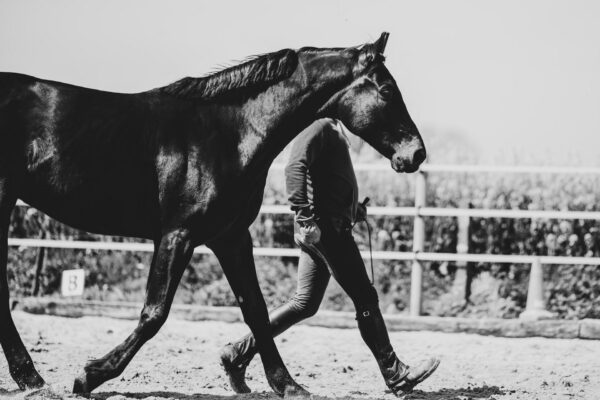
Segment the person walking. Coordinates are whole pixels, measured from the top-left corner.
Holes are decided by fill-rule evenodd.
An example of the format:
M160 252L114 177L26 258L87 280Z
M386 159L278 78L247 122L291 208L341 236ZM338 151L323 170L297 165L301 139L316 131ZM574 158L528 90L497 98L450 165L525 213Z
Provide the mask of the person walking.
M364 262L352 234L353 224L366 219L366 204L358 203L358 187L349 151L349 142L345 128L340 121L326 118L317 120L299 134L292 147L290 157L285 169L286 186L298 231L294 239L301 249L298 267L298 280L296 292L287 302L270 313L270 321L273 335L277 336L293 325L314 315L319 308L331 275L335 278L354 303L359 332L374 356L386 384L394 394L399 395L411 391L413 387L431 375L439 364L439 359L431 358L413 368L399 360L392 347L378 303L378 296L368 277ZM220 358L233 390L238 393L249 393L250 389L245 382L245 369L258 351L254 337L250 333L235 342L228 344L221 349Z

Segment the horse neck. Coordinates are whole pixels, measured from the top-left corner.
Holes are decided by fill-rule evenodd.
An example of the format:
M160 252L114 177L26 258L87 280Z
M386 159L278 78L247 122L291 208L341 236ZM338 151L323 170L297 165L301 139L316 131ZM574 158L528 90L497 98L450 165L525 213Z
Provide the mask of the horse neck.
M254 98L249 100L242 106L247 127L241 132L239 148L243 165L252 169L256 168L266 171L275 158L292 139L317 118L317 111L336 93L352 81L354 64L349 56L340 51L299 52L299 65L291 77L269 88Z

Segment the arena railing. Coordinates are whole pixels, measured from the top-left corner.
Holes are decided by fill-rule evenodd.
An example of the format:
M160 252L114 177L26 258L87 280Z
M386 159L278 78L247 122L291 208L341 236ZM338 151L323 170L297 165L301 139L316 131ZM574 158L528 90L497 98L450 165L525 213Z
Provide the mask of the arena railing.
M565 174L589 174L600 175L600 168L516 166L470 165L446 165L424 164L415 175L415 207L369 207L369 216L405 216L414 218L413 245L413 252L383 251L372 251L372 259L383 260L412 261L410 315L417 316L421 314L423 261L448 261L457 262L461 266L468 262L531 264L528 294L526 310L520 315L524 318L538 319L552 317L545 309L545 301L543 295L543 277L542 264L567 265L600 265L600 257L581 257L483 254L469 254L466 235L469 217L486 218L540 219L571 219L600 220L600 212L573 211L454 208L440 208L426 207L427 174L434 172L458 173ZM425 235L424 217L459 217L459 242L457 248L458 253L440 253L424 252ZM27 247L151 252L155 249L151 243L79 241L40 239L27 239L9 238L9 246ZM260 247L254 249L254 256L279 257L299 257L299 250L288 248L270 248ZM266 214L292 214L288 205L263 205L260 212ZM389 164L355 164L355 171L391 171ZM195 253L204 254L212 254L210 250L203 245L195 249ZM284 164L273 164L271 170L283 170ZM362 252L363 257L369 257L369 252ZM19 206L27 206L24 202L18 202Z

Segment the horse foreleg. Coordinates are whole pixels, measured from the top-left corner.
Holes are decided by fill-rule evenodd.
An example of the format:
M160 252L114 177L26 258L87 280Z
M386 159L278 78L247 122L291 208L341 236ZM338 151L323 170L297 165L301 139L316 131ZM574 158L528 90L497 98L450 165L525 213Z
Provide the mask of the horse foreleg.
M230 234L209 245L218 258L242 311L244 320L254 335L268 381L272 389L280 396L309 396L308 392L293 380L284 364L273 339L269 320L268 311L258 283L253 256L251 236L245 229L242 233Z
M8 230L11 212L15 205L16 197L12 194L8 179L4 177L0 177L0 327L0 342L6 357L8 364L10 373L20 389L37 388L44 385L44 381L38 373L35 368L31 358L26 349L12 320L9 301L9 289L7 279Z
M74 393L89 393L104 382L120 375L142 345L156 334L167 318L177 286L193 252L193 248L187 231L175 231L163 236L156 246L147 285L145 302L138 325L131 335L121 344L115 348L101 359L91 361L86 365L84 374L76 379L73 388Z

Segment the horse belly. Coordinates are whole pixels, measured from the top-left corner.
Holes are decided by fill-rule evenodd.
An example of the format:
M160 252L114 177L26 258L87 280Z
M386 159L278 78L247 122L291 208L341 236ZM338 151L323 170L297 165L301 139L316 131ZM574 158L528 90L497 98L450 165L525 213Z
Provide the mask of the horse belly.
M51 178L46 173L28 173L23 185L21 195L22 200L59 221L75 228L94 233L110 235L139 237L151 239L155 237L159 220L158 215L157 196L153 192L150 185L144 184L141 180L124 182L119 179L114 179L110 182L91 180L72 185L66 190L53 182Z

